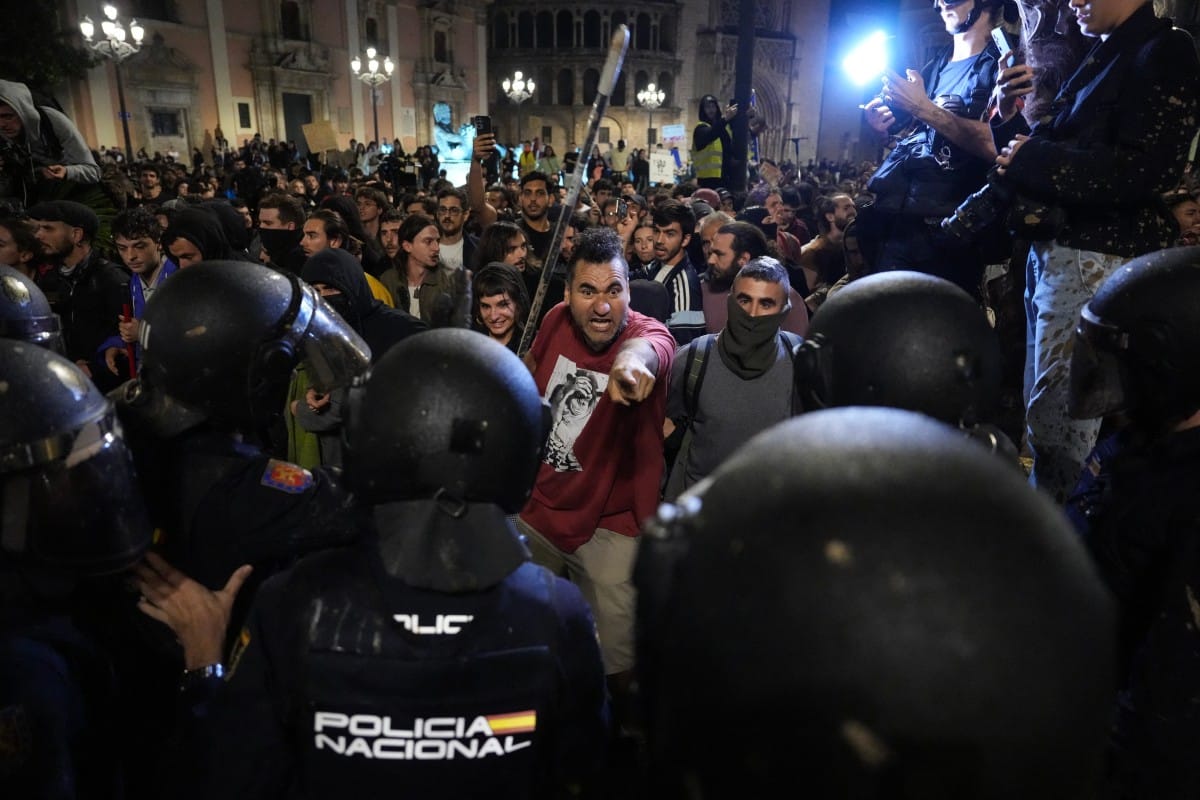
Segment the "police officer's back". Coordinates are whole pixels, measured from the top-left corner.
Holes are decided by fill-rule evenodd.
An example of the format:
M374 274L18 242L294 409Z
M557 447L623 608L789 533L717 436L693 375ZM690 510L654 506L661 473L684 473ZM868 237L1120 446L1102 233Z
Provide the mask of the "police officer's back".
M664 508L646 530L637 568L639 644L647 706L653 797L777 797L947 800L1092 798L1100 772L1112 675L1113 614L1101 582L1055 508L1026 485L1019 475L951 430L915 413L885 408L840 408L803 415L764 431L732 455L709 479Z
M288 796L335 797L352 786L356 797L543 797L568 785L586 782L602 759L607 717L603 673L591 615L575 587L534 565L505 514L517 511L529 495L548 426L531 375L507 349L470 331L444 329L412 337L391 349L348 398L345 449L346 481L357 497L364 538L354 548L312 556L263 586L234 659L232 675L213 715L213 795L255 796L286 791Z

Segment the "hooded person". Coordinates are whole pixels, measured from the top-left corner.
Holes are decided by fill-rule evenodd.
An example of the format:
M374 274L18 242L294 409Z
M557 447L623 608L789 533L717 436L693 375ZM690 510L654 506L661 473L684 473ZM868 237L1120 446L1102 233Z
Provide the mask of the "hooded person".
M238 257L243 256L251 245L252 230L246 227L246 218L227 201L214 199L203 202L200 207L211 210L216 217L230 246Z
M374 297L367 282L363 268L352 254L342 248L327 248L307 258L300 277L319 291L324 299L370 346L373 361L377 360L392 346L410 335L426 330L428 325L404 311L388 307Z
M390 308L373 296L362 267L354 256L342 248L326 248L309 257L301 272L301 278L319 292L326 303L368 343L373 363L395 344L413 334L426 330L428 325L404 311ZM289 386L286 421L288 433L288 457L303 467L340 466L342 458L341 437L344 391L322 392L310 386L308 371L298 368Z
M203 261L226 260L246 260L246 256L237 254L231 246L216 212L209 208L194 208L179 212L163 234L162 245L182 269Z
M0 163L0 198L17 198L27 206L39 201L40 188L48 181L70 180L82 184L98 184L102 174L86 142L70 119L55 108L36 105L29 89L24 83L0 80Z
M737 114L737 104L732 104L722 110L715 95L707 94L702 97L699 104L699 124L694 128L692 144L693 161L699 186L714 189L723 185L727 177L732 156L732 139L728 124Z

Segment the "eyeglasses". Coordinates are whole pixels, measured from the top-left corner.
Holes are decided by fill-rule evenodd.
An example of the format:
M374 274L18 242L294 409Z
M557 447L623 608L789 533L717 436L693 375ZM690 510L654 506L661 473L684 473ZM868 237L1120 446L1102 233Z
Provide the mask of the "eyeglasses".
M438 207L437 210L438 215L455 217L459 216L463 213L463 209L456 207Z

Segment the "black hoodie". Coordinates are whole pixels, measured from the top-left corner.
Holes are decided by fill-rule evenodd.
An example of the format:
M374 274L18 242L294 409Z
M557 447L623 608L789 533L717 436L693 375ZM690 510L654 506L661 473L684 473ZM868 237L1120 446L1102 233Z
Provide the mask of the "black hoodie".
M168 248L176 239L185 239L193 244L201 254L204 261L217 260L246 260L245 256L238 256L230 245L215 212L207 208L190 208L178 213L162 236L163 246Z
M426 330L428 326L424 322L401 310L389 308L373 296L361 266L353 255L341 248L326 248L308 258L301 272L301 279L310 284L324 284L341 292L341 297L327 297L326 300L370 346L373 362L377 362L390 347L410 335Z

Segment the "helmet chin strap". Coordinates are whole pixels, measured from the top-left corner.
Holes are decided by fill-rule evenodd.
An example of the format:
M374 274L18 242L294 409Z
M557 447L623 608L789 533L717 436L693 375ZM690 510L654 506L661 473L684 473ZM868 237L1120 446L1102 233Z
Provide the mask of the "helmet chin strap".
M966 20L956 27L954 31L955 34L962 34L970 30L980 17L982 12L981 4L983 0L976 0L975 4L968 16Z

